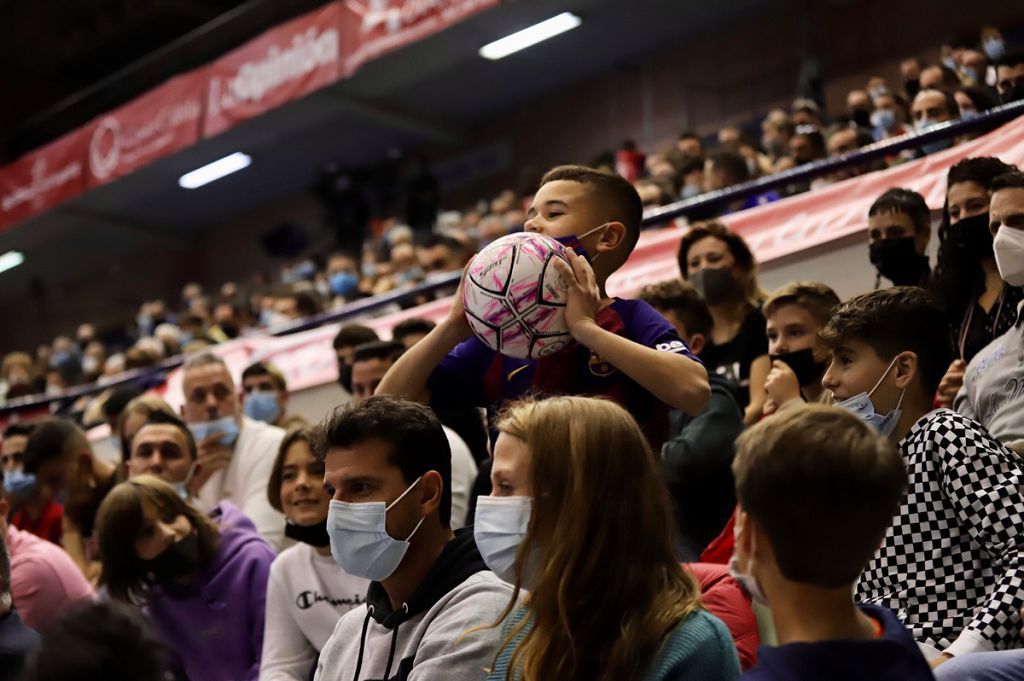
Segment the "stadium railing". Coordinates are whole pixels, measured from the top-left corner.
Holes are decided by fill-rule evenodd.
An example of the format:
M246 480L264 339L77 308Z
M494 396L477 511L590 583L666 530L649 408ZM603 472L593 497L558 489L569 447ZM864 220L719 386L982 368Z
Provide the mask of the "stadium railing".
M950 121L933 126L925 130L882 141L839 156L809 163L778 173L646 211L644 215L644 229L657 227L694 213L705 214L710 209L793 184L803 183L841 169L866 163L932 142L953 138L970 133L992 129L1024 113L1024 99L994 108L971 119ZM433 297L437 292L457 285L461 274L456 272L445 275L407 290L395 291L354 302L338 310L324 313L267 330L264 335L284 336L331 324L355 320L380 311L392 305L406 303L420 297ZM0 419L6 419L17 413L46 411L55 403L63 406L70 405L82 397L98 394L105 390L131 384L159 385L167 374L184 363L184 355L165 359L156 365L122 373L112 380L73 387L58 396L33 395L11 401L0 409Z

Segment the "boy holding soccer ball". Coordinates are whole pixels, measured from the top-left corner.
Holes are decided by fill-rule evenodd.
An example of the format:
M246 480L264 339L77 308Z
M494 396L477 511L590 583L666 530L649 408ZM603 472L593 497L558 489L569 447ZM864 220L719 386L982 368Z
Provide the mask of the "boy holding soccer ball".
M639 422L656 452L666 437L668 411L673 408L692 415L702 412L711 393L705 369L677 334L672 326L646 302L609 297L605 291L606 279L623 265L638 241L642 218L641 200L632 185L618 175L579 166L559 166L546 173L527 215L525 230L562 240L578 240L577 252L568 251L568 263L556 259L555 265L569 286L564 318L576 344L542 359L519 359L500 355L473 336L462 301L463 281L447 318L398 360L381 382L377 394L394 394L438 405L470 403L493 410L506 401L529 393L603 395L625 406Z

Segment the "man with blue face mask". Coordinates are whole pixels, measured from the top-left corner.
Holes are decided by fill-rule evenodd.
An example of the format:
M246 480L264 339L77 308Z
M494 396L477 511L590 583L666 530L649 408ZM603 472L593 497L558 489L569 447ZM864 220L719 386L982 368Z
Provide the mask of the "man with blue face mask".
M325 461L324 485L332 495L327 521L333 558L348 574L372 580L364 604L342 616L321 652L315 676L316 681L411 678L468 681L482 678L483 670L492 663L503 636L500 627L491 627L512 600L512 588L488 570L475 545L472 528L451 531L451 453L442 425L427 406L380 395L337 409L319 428L317 456Z
M951 328L941 305L920 288L898 287L857 296L838 306L818 336L831 354L831 364L821 381L841 406L866 421L895 444L908 470L909 488L888 531L857 586L857 599L862 603L887 606L906 624L934 667L962 654L1020 646L1024 569L1024 462L974 421L947 409L933 409L933 397L953 355Z
M256 362L245 369L242 373L242 395L244 416L276 426L287 431L293 427L308 426L308 422L300 416L287 413L289 394L283 373L275 366L268 362Z
M182 416L196 440L198 451L198 465L193 478L198 505L208 513L221 501L230 501L252 520L260 534L275 548L281 549L284 539L284 517L269 505L266 489L275 457L285 433L282 429L242 415L234 382L224 361L212 353L202 353L189 359L183 367L182 386L185 401L181 409Z

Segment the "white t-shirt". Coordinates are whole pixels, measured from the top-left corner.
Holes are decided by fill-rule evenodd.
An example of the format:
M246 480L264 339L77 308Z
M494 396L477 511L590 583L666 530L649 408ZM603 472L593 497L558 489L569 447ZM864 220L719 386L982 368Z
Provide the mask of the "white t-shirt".
M278 552L286 545L284 534L285 516L272 508L267 497L267 487L272 467L286 431L262 422L243 417L243 421L230 463L227 468L214 473L198 492L199 506L208 513L221 501L230 501L252 520L261 536Z
M451 453L451 479L452 493L451 526L453 530L462 528L466 524L470 495L478 473L478 468L466 443L456 432L444 425L444 430L449 442Z
M272 564L269 577L259 681L306 681L317 661L319 653L331 635L339 618L363 602L370 581L349 575L338 566L330 555L321 556L308 544L298 544L282 552Z

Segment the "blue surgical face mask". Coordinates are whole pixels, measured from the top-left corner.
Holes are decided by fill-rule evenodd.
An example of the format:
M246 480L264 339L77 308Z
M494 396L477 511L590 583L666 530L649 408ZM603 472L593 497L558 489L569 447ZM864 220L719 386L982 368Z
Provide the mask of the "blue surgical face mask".
M280 415L281 410L278 401L277 393L270 391L264 392L255 392L251 393L245 397L244 406L244 411L245 415L252 419L269 423L274 423Z
M693 198L700 195L702 192L701 186L696 184L685 184L682 189L680 195L681 199L685 200Z
M197 442L201 441L211 435L218 433L223 433L220 443L228 447L233 447L237 439L239 432L237 421L234 416L229 416L218 419L187 424Z
M198 461L193 461L185 478L181 482L174 483L174 487L180 498L187 502L190 498L190 496L187 487L192 478L197 467Z
M896 125L895 113L890 109L877 109L871 113L871 123L873 127L888 132L892 131Z
M329 280L330 290L336 295L349 297L357 291L359 283L359 277L355 273L343 271L331 275Z
M970 120L977 118L980 114L977 110L961 109L960 119L965 121Z
M946 138L926 143L921 145L921 150L926 154L932 154L950 148L953 143L953 138ZM922 132L939 123L926 118L924 118L915 122L914 127L916 132Z
M999 60L1005 53L1005 44L1002 39L994 37L989 37L984 41L983 48L990 60L995 61Z
M752 573L752 565L756 548L754 536L751 540L750 553L746 566L741 569L735 547L728 566L730 575L750 596L752 600L764 606L768 606L768 601L756 578ZM734 546L738 544L740 535L745 527L747 520L742 525L737 522L734 526Z
M905 388L901 392L898 402L895 408L886 414L878 414L871 397L889 374L898 358L893 358L891 363L870 392L864 392L837 403L833 406L848 410L856 416L864 420L877 429L880 434L887 437L894 431L902 415L901 405L905 392Z
M520 545L527 533L532 512L532 498L527 496L496 497L492 496L480 496L477 500L474 524L474 539L481 556L488 568L504 581L514 584L515 576L515 564Z
M38 486L35 475L26 473L23 470L19 469L4 474L3 487L8 494L18 499L25 499L31 496L36 490Z

